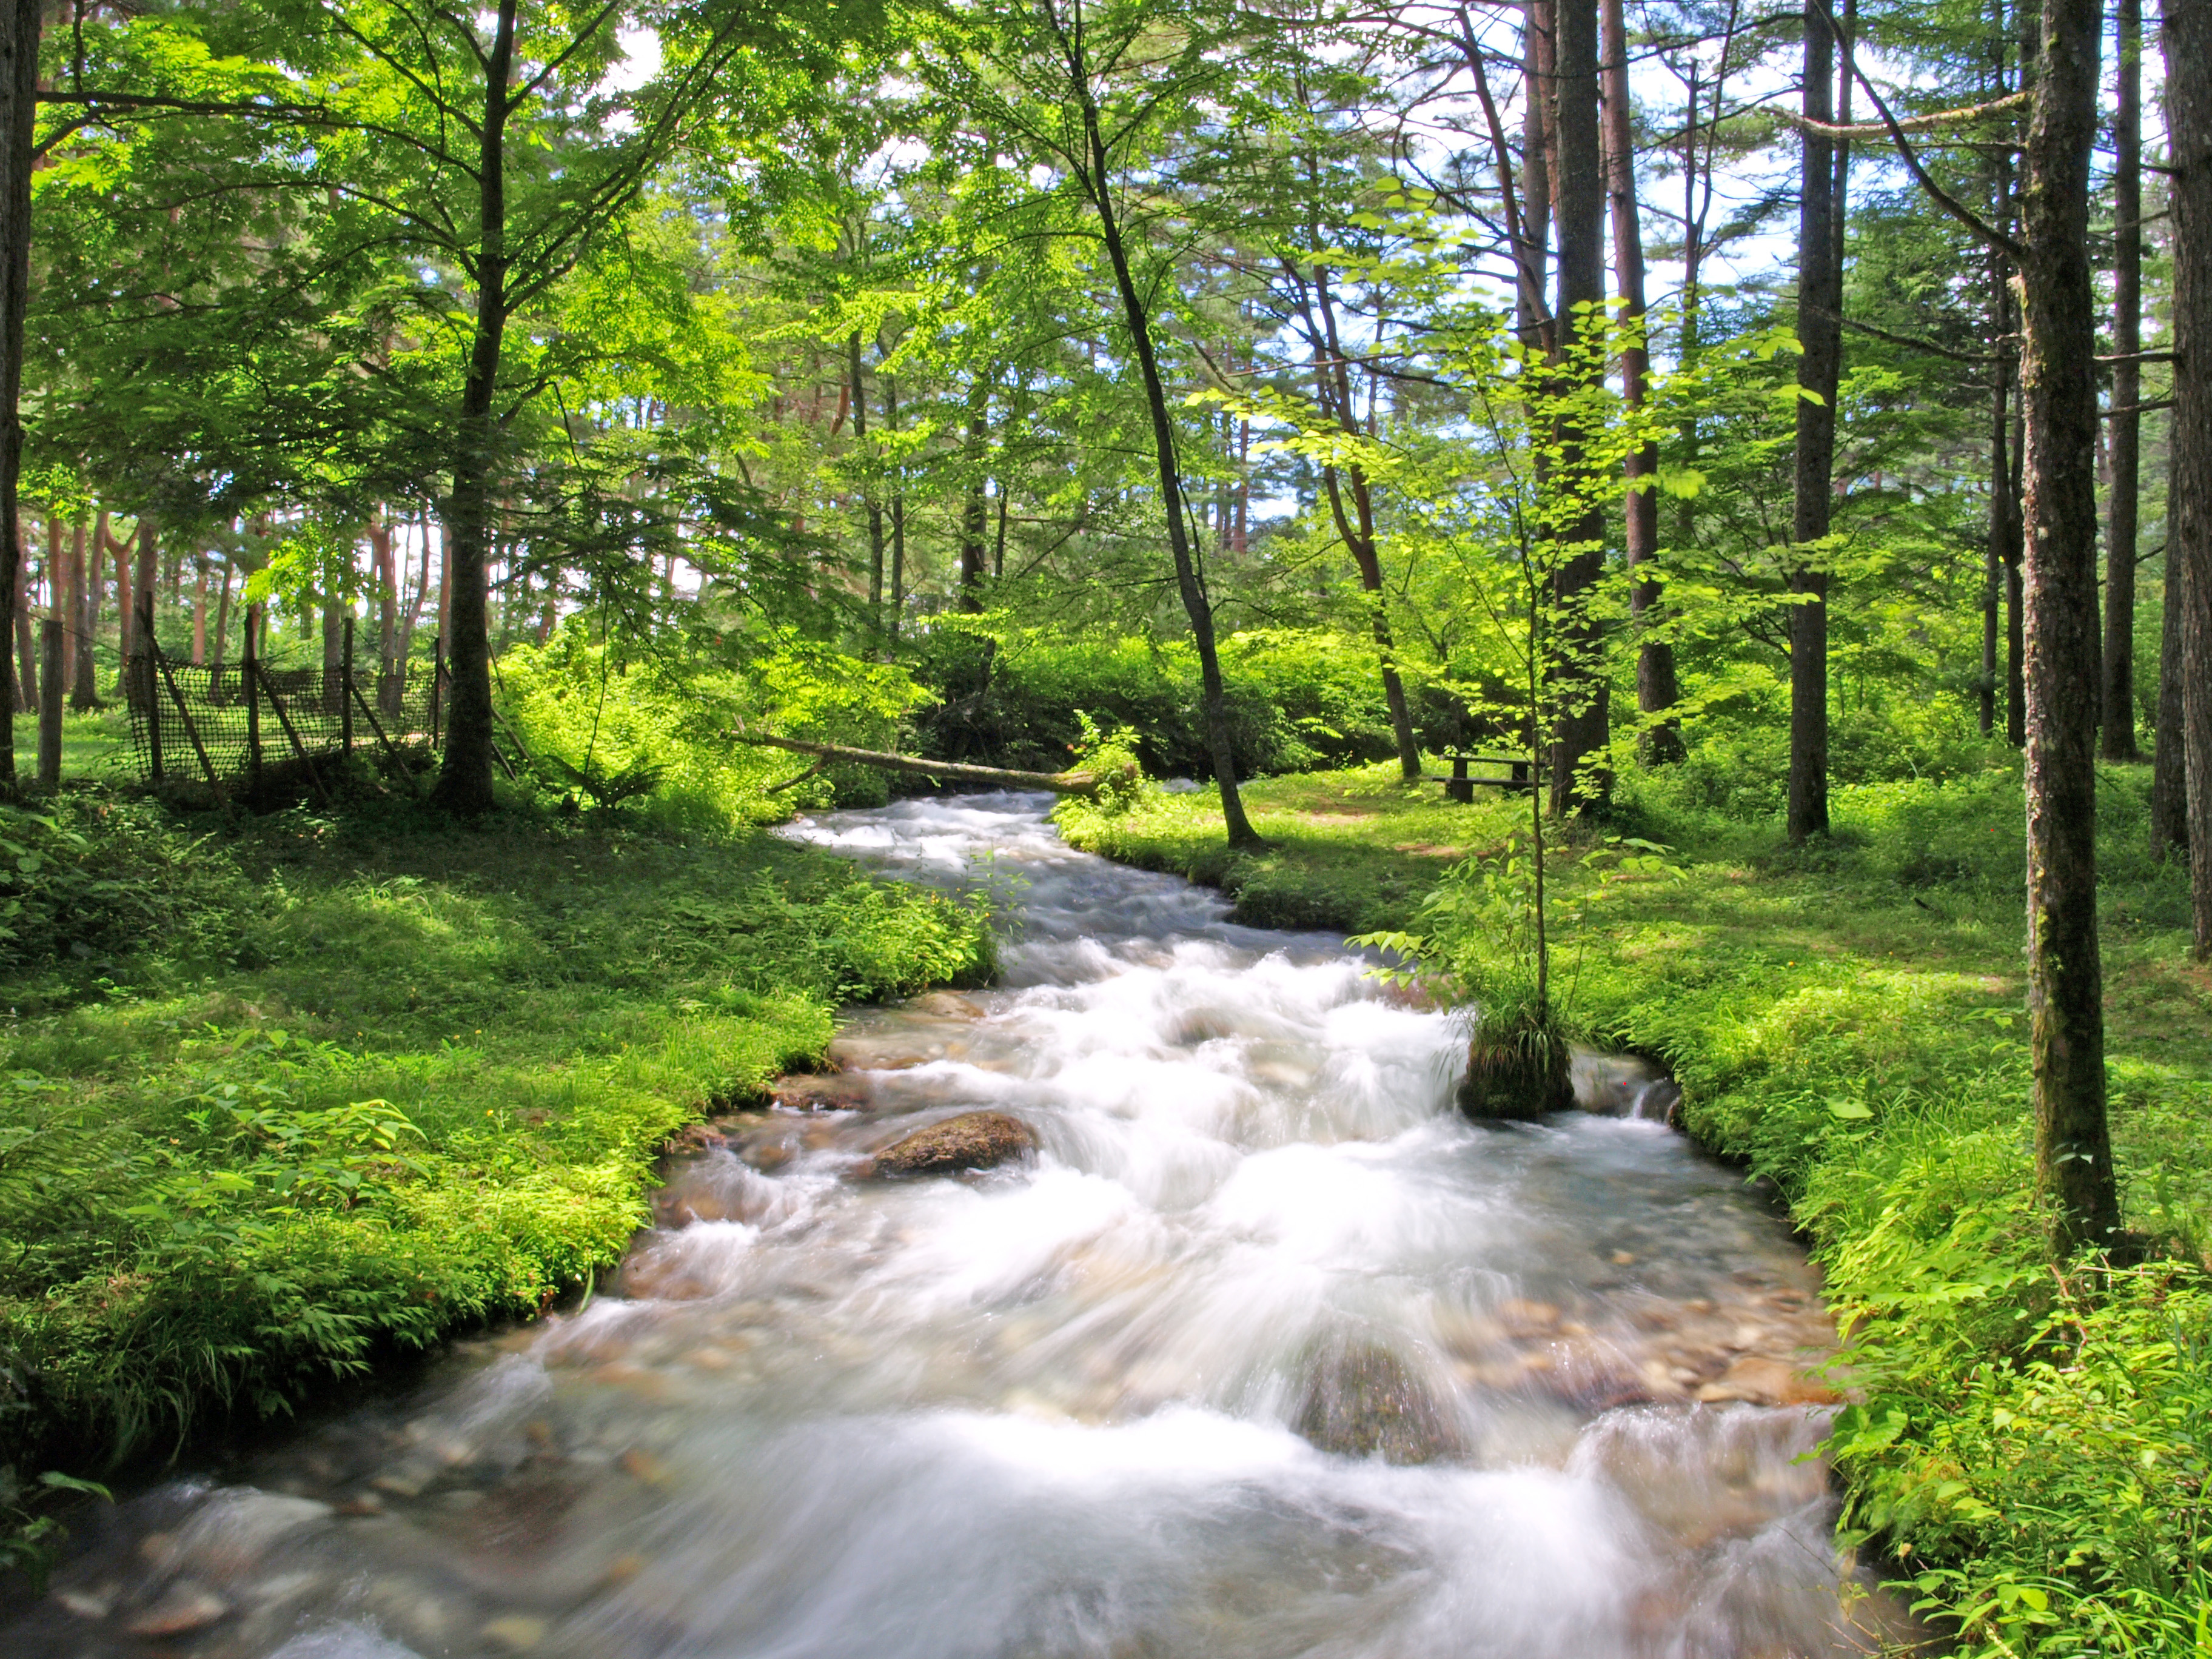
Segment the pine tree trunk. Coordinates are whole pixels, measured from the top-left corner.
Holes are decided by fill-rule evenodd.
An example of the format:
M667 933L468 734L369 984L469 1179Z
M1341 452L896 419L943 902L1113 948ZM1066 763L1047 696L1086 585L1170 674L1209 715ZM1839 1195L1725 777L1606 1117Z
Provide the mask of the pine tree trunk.
M1790 744L1787 809L1788 837L1795 843L1828 829L1827 579L1824 553L1801 550L1829 535L1841 339L1841 270L1836 257L1835 147L1808 130L1802 138L1796 331L1802 348L1798 367L1794 476L1793 539L1801 550L1789 581L1796 602L1790 608ZM1802 107L1807 120L1832 125L1836 43L1824 8L1808 10L1804 22Z
M1679 761L1684 753L1679 720L1671 714L1679 700L1678 677L1671 645L1652 632L1660 620L1661 584L1647 574L1658 554L1657 445L1651 441L1632 453L1626 461L1625 543L1632 581L1629 593L1632 623L1638 636L1637 678L1638 709L1645 722L1644 753L1655 764ZM1624 325L1640 331L1646 312L1644 259L1635 183L1627 50L1622 0L1601 0L1603 33L1606 156L1617 287L1625 303L1620 315ZM1643 409L1650 370L1648 348L1638 335L1623 347L1621 373L1624 400L1633 411Z
M79 612L81 633L71 689L71 707L81 713L99 707L96 672L96 652L100 620L107 516L104 511L98 516L87 548L80 587L82 600Z
M2140 349L2142 240L2141 95L2141 0L2117 0L2118 94L2115 115L2113 330L2114 363L2109 432L2110 483L2105 600L2100 750L2106 759L2138 760L2134 676L2134 639L2141 415L2127 411L2141 403L2141 364L2130 360Z
M2188 600L2183 590L2187 567L2177 555L2172 538L2172 488L2169 484L2169 538L2164 562L2159 681L2154 738L2154 769L2149 805L2151 854L2161 862L2169 856L2187 856L2188 845L2185 684L2182 666L2182 620ZM2180 446L2169 443L2169 473Z
M2179 677L2183 689L2182 775L2192 876L2192 954L2200 961L2212 957L2212 0L2166 0L2164 21L2173 241L2173 317L2176 401L2172 424L2172 479L2168 516L2168 605L2179 595Z
M2100 0L2044 0L2043 48L2025 155L2021 284L2024 303L2021 369L2026 434L2027 783L2029 996L2038 1185L2056 1215L2054 1246L2060 1254L2118 1243L2118 1209L2108 1127L2096 878L2096 688L2100 664L2097 621L2096 382L2094 295L2087 246L2090 162L2098 123Z
M1603 301L1605 191L1599 128L1597 0L1553 0L1554 61L1553 181L1557 210L1559 294L1555 325L1560 346L1554 369L1577 379L1603 375L1603 363L1577 362L1584 337L1598 328ZM1604 515L1600 496L1592 492L1585 511L1564 532L1570 544L1579 549L1558 563L1553 582L1557 649L1553 690L1556 703L1549 806L1555 816L1601 810L1611 792L1604 757L1609 738L1609 690L1602 662L1603 628L1595 605L1604 563ZM1584 488L1582 435L1568 422L1560 434L1562 482Z
M77 683L79 657L89 653L89 634L86 627L86 528L81 520L71 526L70 550L67 562L68 582L63 616L65 626L64 669L65 684L73 693Z
M510 111L508 84L514 61L518 0L498 0L495 33L487 58L486 112L479 125L479 221L477 252L477 309L469 366L460 408L446 537L449 611L445 640L451 676L443 758L432 799L447 811L469 816L493 807L489 570L498 430L494 409L507 310L504 125Z

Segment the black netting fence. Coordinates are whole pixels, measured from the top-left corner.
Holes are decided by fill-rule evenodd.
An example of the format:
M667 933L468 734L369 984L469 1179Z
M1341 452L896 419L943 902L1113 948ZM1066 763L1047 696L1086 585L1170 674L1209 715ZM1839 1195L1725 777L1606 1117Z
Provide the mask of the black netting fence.
M264 669L237 662L201 667L143 654L133 657L126 679L129 722L141 774L152 781L206 782L210 771L221 784L251 783L259 768L294 762L303 750L311 757L352 749L402 748L438 742L446 689L428 665L416 665L411 674L382 675L341 668Z

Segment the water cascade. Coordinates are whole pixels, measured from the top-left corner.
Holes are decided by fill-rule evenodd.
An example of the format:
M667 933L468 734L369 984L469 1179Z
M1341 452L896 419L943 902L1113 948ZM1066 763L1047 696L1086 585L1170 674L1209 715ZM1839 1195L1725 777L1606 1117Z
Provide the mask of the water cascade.
M1814 1273L1760 1197L1666 1127L1673 1085L1618 1070L1583 1086L1615 1107L1507 1127L1470 1124L1449 1106L1466 1037L1456 1018L1377 986L1336 939L1238 928L1209 892L1073 853L1049 830L1041 797L988 795L827 816L793 832L912 877L989 886L1010 928L1000 985L856 1014L836 1041L837 1074L790 1081L779 1108L696 1135L612 1291L530 1328L460 1346L405 1398L359 1406L213 1478L179 1479L84 1522L92 1540L0 1634L9 1654L365 1659L531 1654L557 1659L1137 1659L1689 1658L1866 1652L1890 1613L1838 1566L1828 1474L1811 1458L1827 1393L1807 1370L1832 1345Z

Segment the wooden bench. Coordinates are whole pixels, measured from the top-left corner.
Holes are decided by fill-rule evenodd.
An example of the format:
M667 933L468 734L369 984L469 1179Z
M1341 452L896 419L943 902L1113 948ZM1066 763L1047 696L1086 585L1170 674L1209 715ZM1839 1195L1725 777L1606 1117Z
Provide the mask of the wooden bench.
M1455 802L1471 803L1477 785L1498 787L1510 792L1528 793L1534 786L1530 761L1524 756L1493 755L1445 751L1444 757L1453 764L1450 777L1434 781L1444 782L1446 797ZM1504 775L1471 776L1469 768L1474 764L1506 768Z

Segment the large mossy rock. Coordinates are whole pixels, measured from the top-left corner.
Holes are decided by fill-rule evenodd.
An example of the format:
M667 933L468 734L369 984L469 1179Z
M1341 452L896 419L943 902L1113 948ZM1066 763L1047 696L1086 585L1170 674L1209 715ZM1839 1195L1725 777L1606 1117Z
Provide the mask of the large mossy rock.
M1419 1464L1462 1455L1462 1439L1446 1409L1401 1356L1375 1343L1355 1343L1325 1349L1316 1360L1296 1427L1300 1436L1323 1451L1352 1457L1381 1456L1393 1465Z
M1032 1152L1036 1146L1036 1136L1021 1120L996 1112L972 1112L940 1121L902 1138L874 1156L871 1172L889 1176L925 1176L993 1167Z
M1540 1024L1530 1016L1507 1022L1484 1021L1469 1043L1468 1069L1457 1091L1457 1104L1468 1117L1482 1121L1527 1121L1575 1108L1571 1052L1565 1038L1554 1029Z

